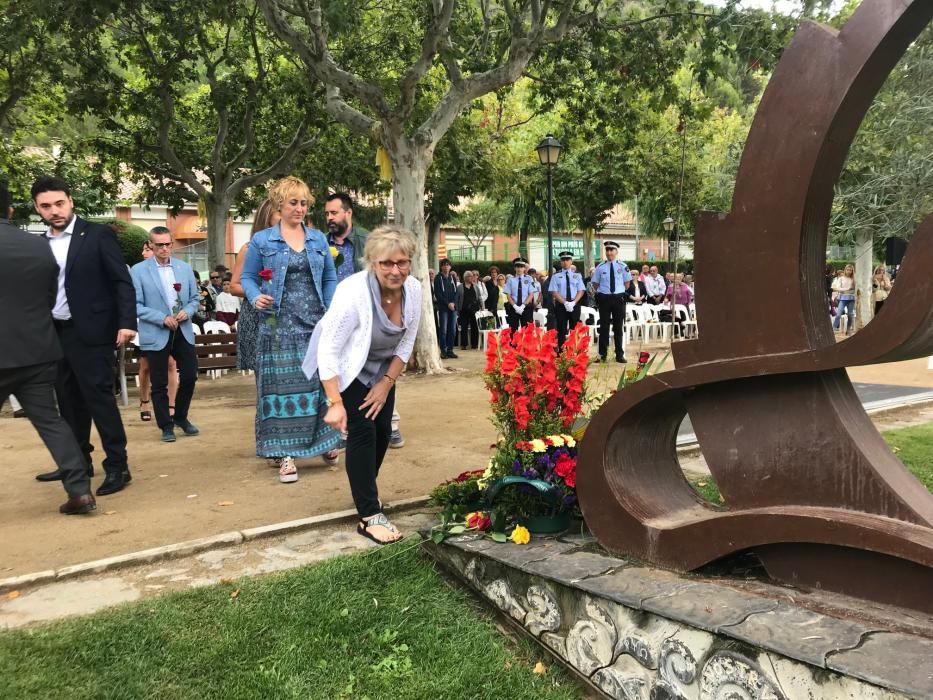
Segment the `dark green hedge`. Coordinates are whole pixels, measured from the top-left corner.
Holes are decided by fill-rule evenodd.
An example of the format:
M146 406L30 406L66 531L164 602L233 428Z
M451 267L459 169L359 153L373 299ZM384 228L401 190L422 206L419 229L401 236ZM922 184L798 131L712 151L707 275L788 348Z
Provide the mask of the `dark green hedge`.
M144 243L148 238L148 232L143 228L119 219L94 219L99 223L109 226L117 231L117 239L123 253L126 264L131 266L143 260L141 251Z

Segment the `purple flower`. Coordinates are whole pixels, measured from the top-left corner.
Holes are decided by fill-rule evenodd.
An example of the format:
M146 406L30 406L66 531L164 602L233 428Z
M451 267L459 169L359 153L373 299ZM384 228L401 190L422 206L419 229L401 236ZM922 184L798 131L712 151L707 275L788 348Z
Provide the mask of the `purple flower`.
M576 496L572 493L564 496L563 499L563 503L565 506L573 504L576 500Z

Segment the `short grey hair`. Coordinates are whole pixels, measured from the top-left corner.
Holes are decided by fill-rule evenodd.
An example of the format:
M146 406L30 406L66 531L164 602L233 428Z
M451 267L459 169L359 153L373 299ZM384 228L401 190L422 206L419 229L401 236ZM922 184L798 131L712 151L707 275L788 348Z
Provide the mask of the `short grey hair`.
M416 243L414 235L410 231L391 225L382 225L373 230L368 237L364 250L364 257L368 271L373 271L377 262L393 252L398 251L412 260L416 250Z
M174 242L174 236L168 228L164 226L156 226L149 230L148 240L150 243L154 242L154 236L159 235L170 235Z

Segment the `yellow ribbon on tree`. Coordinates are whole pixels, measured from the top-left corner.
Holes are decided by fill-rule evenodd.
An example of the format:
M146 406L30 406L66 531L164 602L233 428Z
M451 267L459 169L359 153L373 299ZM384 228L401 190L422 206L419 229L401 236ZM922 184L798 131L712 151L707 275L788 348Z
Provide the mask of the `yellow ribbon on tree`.
M377 148L375 163L378 166L381 180L388 182L392 182L392 166L390 157L386 149L381 146Z

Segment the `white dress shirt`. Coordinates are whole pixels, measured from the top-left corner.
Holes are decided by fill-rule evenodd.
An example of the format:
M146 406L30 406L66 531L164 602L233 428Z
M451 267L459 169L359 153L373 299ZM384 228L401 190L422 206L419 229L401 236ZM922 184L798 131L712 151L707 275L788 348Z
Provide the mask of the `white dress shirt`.
M65 280L66 264L74 227L76 222L76 217L72 216L66 228L58 235L53 234L51 228L47 230L45 235L48 240L53 255L59 267L58 280L58 288L55 306L52 312L54 320L68 320L72 318L65 289Z
M653 277L649 275L646 277L644 282L648 296L662 296L666 293L667 287L667 283L664 277L660 275Z
M157 262L156 263L163 289L163 292L170 308L174 311L178 297L178 293L174 288L176 280L170 261L164 265Z

